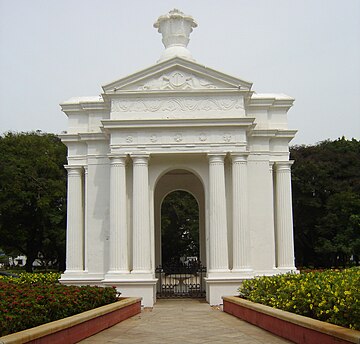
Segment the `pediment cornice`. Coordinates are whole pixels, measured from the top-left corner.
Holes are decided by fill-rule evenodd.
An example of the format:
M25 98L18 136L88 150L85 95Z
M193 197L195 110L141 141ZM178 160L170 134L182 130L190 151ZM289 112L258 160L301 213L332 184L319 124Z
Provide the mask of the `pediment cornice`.
M103 86L104 93L108 95L112 95L130 91L139 93L148 92L182 92L220 90L232 90L250 91L252 83L239 79L204 66L195 62L177 57L158 63L150 67L123 78L115 81Z
M222 127L220 128L229 127L243 127L252 128L254 124L254 118L246 117L240 118L220 118L206 119L200 118L178 119L169 119L165 120L159 119L155 119L149 120L145 122L142 120L102 120L103 128L106 130L131 129L137 128L141 128L145 129L154 128L158 129L163 128L167 129L172 128L193 128L198 127L202 128L209 127Z

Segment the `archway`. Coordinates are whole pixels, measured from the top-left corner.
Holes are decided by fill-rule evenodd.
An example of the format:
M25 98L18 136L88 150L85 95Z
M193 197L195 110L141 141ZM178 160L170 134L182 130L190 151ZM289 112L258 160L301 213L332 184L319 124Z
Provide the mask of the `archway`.
M157 293L159 297L200 297L205 296L205 286L204 279L206 270L200 263L206 261L205 224L205 200L203 184L197 176L188 170L180 169L175 169L164 174L156 183L154 208L155 212L155 250L156 276L158 280Z

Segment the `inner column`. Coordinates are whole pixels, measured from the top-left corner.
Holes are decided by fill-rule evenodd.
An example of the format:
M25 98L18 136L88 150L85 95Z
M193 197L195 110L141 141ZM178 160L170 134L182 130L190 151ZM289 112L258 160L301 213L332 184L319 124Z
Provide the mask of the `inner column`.
M292 205L291 192L291 166L294 161L275 162L276 180L276 240L277 262L277 268L287 270L295 268L294 263L294 254L293 231Z
M210 233L209 232L210 240L210 265L209 272L229 272L228 254L227 231L227 215L226 208L225 185L225 181L224 162L225 154L218 153L220 154L208 154L209 162L209 189Z
M151 264L150 245L151 241L150 232L150 209L149 188L148 163L149 155L143 154L139 155L132 155L133 165L133 268L132 273L151 273Z
M128 257L127 212L126 185L126 155L120 155L122 156L110 157L111 162L110 163L110 237L109 272L110 274L119 273L129 273Z

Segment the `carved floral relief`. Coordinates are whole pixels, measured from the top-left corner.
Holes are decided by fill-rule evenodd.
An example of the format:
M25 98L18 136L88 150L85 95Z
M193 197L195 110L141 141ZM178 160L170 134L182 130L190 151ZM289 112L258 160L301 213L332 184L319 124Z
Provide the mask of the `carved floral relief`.
M160 97L148 99L140 97L129 99L118 99L113 101L112 112L174 112L183 111L181 112L190 111L209 111L213 110L218 111L226 111L234 109L243 109L242 103L238 96L229 96L225 97L180 97L164 98Z
M156 79L150 81L144 84L136 87L139 90L176 90L199 89L213 89L218 88L216 85L204 79L188 73L177 71L173 71L175 72L165 74Z

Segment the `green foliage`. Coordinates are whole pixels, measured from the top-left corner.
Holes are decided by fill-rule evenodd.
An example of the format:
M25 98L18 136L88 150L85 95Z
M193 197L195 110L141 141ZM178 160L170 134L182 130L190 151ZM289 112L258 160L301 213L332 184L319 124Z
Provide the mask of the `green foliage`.
M9 132L0 137L0 228L1 246L7 253L14 251L19 252L27 256L27 271L31 271L33 261L40 256L46 261L52 261L57 260L60 264L60 269L64 269L65 255L66 201L66 172L63 166L66 162L66 148L54 134L43 134L38 132L24 133L13 133Z
M335 141L325 141L313 146L296 146L291 148L291 158L295 160L292 171L293 204L294 216L295 253L297 266L332 267L345 266L351 263L350 259L352 256L354 264L358 264L360 259L360 141L342 138Z
M117 301L118 296L115 288L108 287L106 288L87 286L80 287L72 286L65 286L58 283L52 283L48 280L40 282L31 281L31 283L18 283L19 279L15 279L5 282L4 279L0 279L0 336L2 336L37 326L49 322L57 320ZM56 276L46 276L51 279ZM33 277L39 277L37 273Z
M162 261L164 265L171 262L179 262L180 257L185 256L194 256L199 257L199 208L196 200L190 193L183 191L176 191L169 194L163 201L161 211L162 254Z
M360 268L352 268L341 271L335 271L329 270L321 272L313 272L297 274L287 274L272 276L266 276L244 281L241 287L239 288L240 296L251 301L316 319L319 320L354 329L360 330Z

